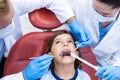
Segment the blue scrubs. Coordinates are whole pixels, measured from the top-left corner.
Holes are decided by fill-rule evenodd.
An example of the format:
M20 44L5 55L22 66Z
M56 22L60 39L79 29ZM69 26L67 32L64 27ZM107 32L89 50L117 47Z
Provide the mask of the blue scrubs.
M112 21L112 23L104 28L103 29L102 24L103 23L99 22L99 35L100 33L99 39L99 43L107 33L111 28L113 25L118 18L118 15L115 20L115 21Z

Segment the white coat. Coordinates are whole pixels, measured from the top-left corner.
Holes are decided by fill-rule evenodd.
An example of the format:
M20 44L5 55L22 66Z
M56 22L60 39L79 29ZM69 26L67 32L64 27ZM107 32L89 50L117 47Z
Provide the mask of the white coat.
M114 65L119 65L120 67L120 15L118 16L118 20L114 23L112 27L106 35L101 41L101 42L98 43L99 39L99 31L98 20L96 19L96 15L92 16L91 15L90 9L92 4L92 0L72 0L70 1L69 2L69 3L71 6L74 12L76 17L80 24L86 28L87 29L88 29L91 34L93 41L94 42L90 45L93 52L94 53L98 63L101 65L111 64Z
M62 23L64 22L71 17L74 16L72 11L68 5L64 0L11 0L14 10L14 14L13 21L12 23L15 25L12 25L16 27L15 28L11 35L7 36L9 37L4 38L4 39L6 46L6 51L5 56L7 57L10 50L13 45L17 39L18 39L22 36L22 32L19 18L20 16L26 13L32 12L33 10L45 7L51 10L55 13L57 17L60 21Z

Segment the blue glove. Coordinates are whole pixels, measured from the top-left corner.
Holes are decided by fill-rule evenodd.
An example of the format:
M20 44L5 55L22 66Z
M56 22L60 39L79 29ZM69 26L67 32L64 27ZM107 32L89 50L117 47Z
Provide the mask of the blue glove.
M98 69L98 71L94 74L100 78L102 78L106 80L116 80L120 79L120 65L119 67L117 66L108 65L103 67L102 67Z
M41 78L44 73L48 70L52 60L52 57L46 54L44 55L39 57L31 61L28 65L23 71L23 75L25 79L26 80L33 80Z
M90 33L87 31L89 30L87 30L81 26L77 20L72 20L74 21L71 21L68 25L70 29L70 31L74 37L78 39L78 41L76 45L78 47L85 47L92 43L92 39ZM78 45L81 43L84 42L86 42L80 46Z

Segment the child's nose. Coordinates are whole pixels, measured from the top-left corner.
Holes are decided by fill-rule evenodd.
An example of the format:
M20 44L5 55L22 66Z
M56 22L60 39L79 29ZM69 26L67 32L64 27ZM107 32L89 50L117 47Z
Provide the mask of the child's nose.
M64 47L69 45L68 44L66 41L64 44Z

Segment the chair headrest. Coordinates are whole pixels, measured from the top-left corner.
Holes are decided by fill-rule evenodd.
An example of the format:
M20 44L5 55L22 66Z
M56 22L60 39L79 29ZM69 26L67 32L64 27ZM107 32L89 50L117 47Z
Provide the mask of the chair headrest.
M61 23L57 18L53 12L45 8L41 8L41 9L36 10L30 13L29 14L29 19L32 25L38 28L43 29L50 30L58 27L62 25Z

